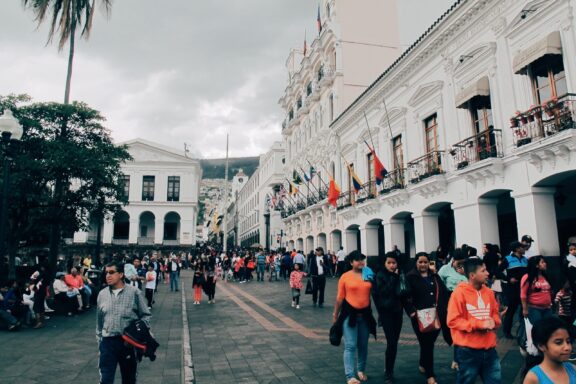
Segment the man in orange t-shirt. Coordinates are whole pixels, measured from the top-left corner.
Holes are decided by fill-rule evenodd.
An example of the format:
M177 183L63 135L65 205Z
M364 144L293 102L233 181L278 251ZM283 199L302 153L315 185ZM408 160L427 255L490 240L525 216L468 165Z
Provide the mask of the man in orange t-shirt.
M86 309L90 308L89 302L90 298L88 294L87 290L84 289L84 282L82 278L83 277L78 274L78 270L76 268L72 268L69 274L66 275L64 280L67 286L71 288L74 288L78 290L81 296L82 300L81 307L82 305Z
M501 324L499 313L499 305L492 290L485 285L489 275L482 260L474 257L466 260L464 264L464 270L469 282L462 282L456 287L451 296L448 307L447 325L450 329L456 351L456 360L459 366L456 383L461 384L474 384L478 376L483 378L484 383L501 383L501 368L499 359L495 348L497 343L496 330Z

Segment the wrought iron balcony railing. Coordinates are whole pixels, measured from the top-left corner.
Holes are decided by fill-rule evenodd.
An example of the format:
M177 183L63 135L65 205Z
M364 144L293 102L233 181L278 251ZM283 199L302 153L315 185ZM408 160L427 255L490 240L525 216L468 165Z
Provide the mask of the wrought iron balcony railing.
M410 184L417 183L429 177L436 175L445 173L445 151L431 151L425 155L411 161L407 165L407 170Z
M462 169L470 165L488 158L503 157L502 140L502 131L492 128L490 128L461 141L453 145L451 151L449 152L453 159L454 167L457 169Z
M379 193L382 194L386 194L398 189L402 189L405 188L405 182L406 168L400 168L392 171L387 174L382 183L381 189Z
M540 106L535 106L524 112L517 112L515 116L510 119L510 127L513 131L515 145L518 147L531 143L535 140L550 137L564 130L576 128L576 94L567 94L557 99L552 99L545 102Z

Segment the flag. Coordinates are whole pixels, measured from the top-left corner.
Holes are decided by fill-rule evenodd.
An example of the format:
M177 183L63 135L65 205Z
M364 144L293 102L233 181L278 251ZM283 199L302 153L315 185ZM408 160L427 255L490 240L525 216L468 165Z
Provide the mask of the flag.
M371 152L373 159L374 169L376 184L379 185L381 184L384 178L388 173L384 166L376 154L374 149L365 141L364 140L365 143L368 147Z
M362 183L359 177L358 176L346 161L346 164L348 168L352 183L355 193L358 193L363 187L362 188Z
M332 206L336 208L337 206L337 201L340 194L340 189L339 187L331 176L329 176L330 179L329 184L328 197L328 201Z
M322 31L322 26L320 14L320 5L318 4L317 18L317 22L318 34L320 35Z
M289 183L289 193L290 195L294 195L298 193L298 189L294 183L290 182Z
M312 179L317 173L317 172L313 166L310 166L309 175L310 175L310 179Z
M295 170L293 170L293 183L299 185L303 183L302 179L298 172Z

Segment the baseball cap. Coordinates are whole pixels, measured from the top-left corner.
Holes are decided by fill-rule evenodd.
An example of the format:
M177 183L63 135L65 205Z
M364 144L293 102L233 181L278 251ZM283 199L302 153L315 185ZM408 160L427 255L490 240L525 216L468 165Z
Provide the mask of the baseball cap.
M523 247L522 243L518 242L519 241L515 241L510 244L510 249L513 253L516 249Z
M524 235L523 237L522 235L521 241L524 242L530 242L530 243L534 242L533 238L529 235Z

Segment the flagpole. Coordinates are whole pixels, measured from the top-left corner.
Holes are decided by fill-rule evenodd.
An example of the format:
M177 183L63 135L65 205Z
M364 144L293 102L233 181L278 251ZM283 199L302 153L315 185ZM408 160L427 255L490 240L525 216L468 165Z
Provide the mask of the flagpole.
M370 126L368 122L367 117L365 112L363 112L365 120L367 125L368 131L372 145L373 149L375 150L376 147L375 146L371 132Z
M329 188L328 184L322 179L320 175L318 175L319 178L322 182L326 188ZM320 166L322 167L324 171L326 171L327 174L330 174L324 167L322 164ZM306 159L307 163L313 168L312 164ZM332 176L334 176L333 174Z
M228 187L229 165L229 133L227 133L226 140L226 153L225 172L224 207L223 219L224 223L223 228L223 252L226 253L227 251L227 221L228 199Z
M316 187L315 187L314 183L312 183L312 187L314 187L314 188L318 194L320 193ZM308 181L307 179L308 187L308 189L310 189L310 185L311 177ZM305 174L305 171L301 168L303 167L299 167L304 174Z
M392 128L390 122L390 117L388 113L385 97L383 97L383 102L387 119L387 124L389 129L390 135L390 140L394 141L393 140L393 135ZM394 147L392 151L396 167L402 167L402 164L399 164L396 152L395 153ZM399 170L394 170L397 171Z

